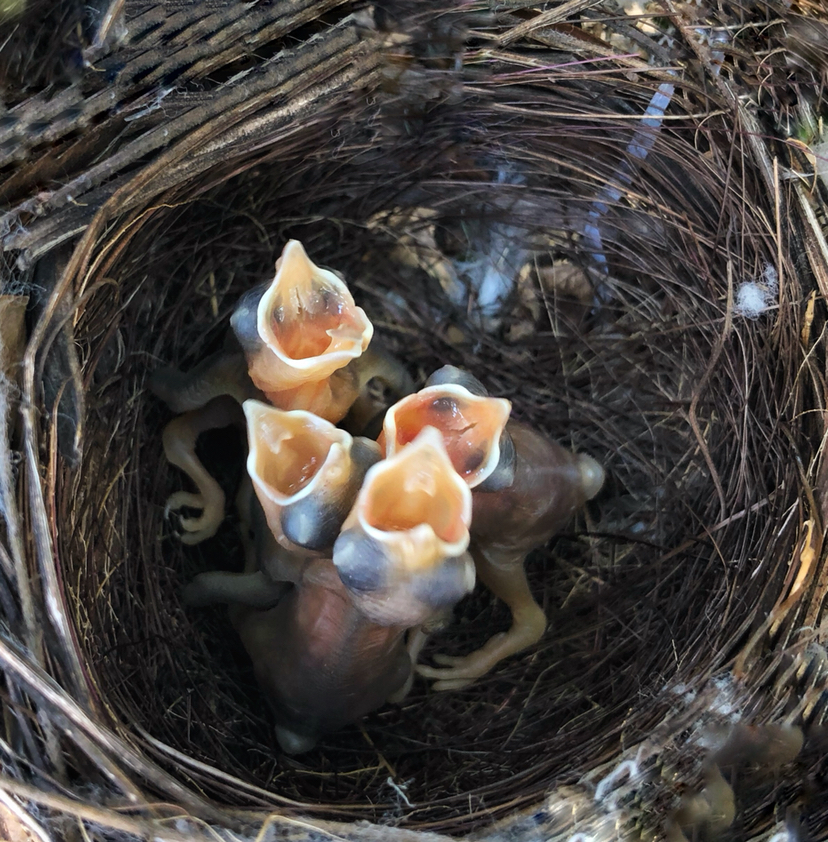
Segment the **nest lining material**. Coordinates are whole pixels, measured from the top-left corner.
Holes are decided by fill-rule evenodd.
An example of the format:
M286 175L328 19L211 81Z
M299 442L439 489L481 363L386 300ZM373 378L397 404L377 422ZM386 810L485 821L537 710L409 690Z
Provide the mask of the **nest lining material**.
M568 764L608 751L616 737L605 733L640 693L651 694L676 673L676 653L693 652L702 634L711 653L721 652L731 625L720 623L734 588L744 595L750 570L721 564L721 547L762 529L750 542L769 540L796 490L795 476L774 473L793 461L790 441L777 440L767 452L770 425L796 407L770 406L745 431L742 411L714 398L743 391L742 368L752 371L751 391L770 398L779 365L757 326L743 321L735 328L706 394L695 396L723 330L726 261L710 249L705 280L674 265L668 290L652 277L650 290L620 264L606 304L576 325L551 290L532 336L509 344L486 335L461 312L440 316L446 305L428 279L388 258L395 239L367 228L378 213L398 210L409 186L401 182L393 204L375 188L382 173L347 160L284 179L285 165L244 176L180 211L172 224L163 214L133 237L118 267L108 271L137 290L119 325L126 371L91 401L85 448L105 436L102 463L81 463L78 485L113 487L112 511L124 545L98 566L78 570L78 604L95 613L82 625L85 649L94 654L101 695L144 731L178 750L292 800L325 805L323 811L368 818L405 817L418 824L447 826L503 803L532 803ZM301 238L315 259L342 270L378 328L378 336L420 373L454 361L481 376L493 392L514 401L516 415L605 463L611 481L583 522L528 564L533 587L549 613L552 627L538 651L512 659L467 692L432 694L421 680L401 708L387 707L366 721L367 738L356 727L325 739L321 749L292 761L280 757L262 701L223 612L182 612L180 588L196 571L240 563L232 518L218 540L190 552L179 545L163 521L161 505L182 479L165 468L160 448L161 408L137 391L144 375L162 360L189 365L214 348L239 293L262 281L287 236ZM543 192L566 189L533 163L544 155L562 155L552 140L539 150L536 127L500 139L500 155L526 168L526 183L512 192L547 207ZM457 621L433 646L459 654L478 645L508 618L486 593L479 593L459 609ZM448 218L473 215L480 204L463 207L460 183L438 184L436 170L419 173ZM722 501L688 417L691 407L714 466L733 464L751 444L761 458L742 456L739 473L719 476ZM362 180L368 188L356 201L340 202L335 223L309 220L330 215L313 184L333 194ZM693 231L719 225L711 210L728 201L712 184L706 216L685 225ZM721 526L730 514L766 501L763 513ZM780 331L795 331L795 307L779 312ZM746 593L730 614L737 623L750 608ZM227 476L229 487L242 467L239 446ZM449 342L449 327L459 328L469 340L459 345ZM658 266L658 245L648 242L647 265ZM670 232L662 222L662 259L668 259ZM485 144L468 152L484 161L493 151ZM549 257L576 257L563 242ZM676 161L682 152L679 132L670 137ZM664 560L689 535L692 545ZM114 413L128 428L113 435ZM668 636L673 652L657 644Z
M743 135L687 84L637 172L633 186L602 223L609 276L595 276L597 305L554 283L554 266L588 267L591 259L580 233L602 185L615 176L632 134L628 115L642 113L660 78L562 75L549 83L550 56L514 41L484 65L470 46L462 74L437 73L427 62L376 104L355 95L292 130L291 137L129 206L137 209L81 243L87 263L76 278L74 327L85 397L79 462L56 425L40 429L52 531L74 632L65 634L63 672L71 675L73 651L92 695L78 699L178 782L180 803L205 818L202 795L233 807L343 820L368 819L424 830L466 831L523 807L536 811L546 793L616 759L619 744L638 746L658 734L687 748L663 723L676 721L676 686L700 686L741 651L740 676L760 677L763 618L785 592L805 516L819 517L805 488L819 427L805 410L814 403L803 365L804 271L789 260L792 233L773 227L779 212ZM251 670L222 610L184 612L180 587L201 570L242 565L232 517L214 540L193 549L180 546L163 516L163 502L182 480L164 464L159 433L168 415L143 389L147 374L159 364L191 365L218 346L238 295L266 278L287 237L301 238L313 260L341 270L377 328L377 339L402 357L419 378L446 362L464 366L513 403L516 416L605 464L608 486L567 531L528 560L529 580L551 623L540 646L508 661L468 690L437 695L420 679L403 705L387 707L295 760L281 756ZM419 233L401 211L435 208L444 248L451 236L505 224L531 244L534 258L495 331L484 332L474 311L451 306L428 267L400 260L399 240ZM509 621L505 609L480 589L457 609L455 623L425 651L468 652ZM202 441L202 457L230 491L241 472L242 445L227 432ZM779 288L773 306L753 321L738 314L738 284L759 279L775 266ZM682 789L662 782L662 819L677 806ZM170 778L141 773L171 797ZM754 698L755 716L770 716L771 708ZM94 754L127 793L125 781Z

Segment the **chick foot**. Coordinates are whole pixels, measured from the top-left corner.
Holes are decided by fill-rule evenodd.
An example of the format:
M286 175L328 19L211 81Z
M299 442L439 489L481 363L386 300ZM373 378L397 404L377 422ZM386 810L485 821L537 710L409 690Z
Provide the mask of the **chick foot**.
M502 660L527 648L541 639L546 627L546 618L541 608L534 604L522 606L521 612L514 615L513 624L509 631L493 635L483 647L465 656L451 656L443 654L434 654L434 660L441 667L432 667L425 665L416 666L417 673L428 679L436 679L432 686L434 691L445 691L462 689L486 674Z
M421 627L409 631L406 646L407 653L412 667L404 684L394 693L389 696L387 700L389 703L396 704L402 703L412 688L415 676L415 669L420 654L428 638L428 633Z
M217 483L215 488L209 488L206 483L202 483L202 493L179 491L169 496L165 505L165 517L169 517L172 513L179 513L182 508L200 509L202 513L197 517L187 517L179 515L178 522L183 530L179 540L186 545L195 545L215 535L224 517L225 495Z
M162 435L163 448L167 459L171 464L181 469L194 483L198 492L179 491L168 497L165 507L166 516L185 507L200 509L202 513L197 517L180 517L182 543L193 545L213 536L217 531L224 517L225 495L219 484L205 468L196 454L196 442L201 433L233 424L244 424L244 418L241 408L231 397L220 397L212 400L203 407L186 413L175 418L167 424Z

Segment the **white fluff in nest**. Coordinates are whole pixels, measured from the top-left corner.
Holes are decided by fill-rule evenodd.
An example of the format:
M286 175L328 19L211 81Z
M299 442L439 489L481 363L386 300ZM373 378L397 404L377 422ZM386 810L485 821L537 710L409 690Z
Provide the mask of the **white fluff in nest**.
M713 678L711 682L716 691L715 697L711 699L709 709L712 713L717 714L727 719L730 723L734 724L742 720L742 715L739 702L738 689L731 673L724 673Z
M455 259L451 261L456 275L466 287L468 295L472 296L479 322L486 328L495 327L504 305L511 294L519 271L529 257L530 252L519 244L526 238L526 232L518 227L496 223L473 226L469 244L470 248L467 260Z
M678 697L677 710L685 713L699 701L703 702L703 707L696 708L697 718L690 728L688 742L703 749L716 750L721 747L730 732L729 728L741 722L743 718L742 701L739 686L731 673L723 673L712 678L709 683L698 688L692 688L683 682L666 685L661 689Z
M594 798L596 802L607 802L605 807L609 809L617 809L616 798L610 796L621 787L633 787L640 782L641 773L637 758L625 760L617 764L610 773L600 780L596 786Z
M396 244L392 254L402 264L424 270L436 280L453 306L468 311L471 319L487 332L496 330L516 286L518 275L531 256L533 251L526 245L530 235L529 229L493 220L494 211L477 215L471 212L468 219L461 217L441 217L437 210L425 206L373 217L369 225L393 234ZM450 256L444 253L438 245L436 234L437 224L448 219L455 223L456 235L463 245L462 254ZM519 185L523 183L523 178L502 167L497 172L496 184ZM507 209L500 209L500 216L507 214Z
M800 838L798 834L791 828L784 828L772 834L768 839L767 842L799 842Z
M751 319L757 319L775 305L778 292L778 276L775 268L771 265L767 264L758 280L745 282L737 288L734 310L735 315Z

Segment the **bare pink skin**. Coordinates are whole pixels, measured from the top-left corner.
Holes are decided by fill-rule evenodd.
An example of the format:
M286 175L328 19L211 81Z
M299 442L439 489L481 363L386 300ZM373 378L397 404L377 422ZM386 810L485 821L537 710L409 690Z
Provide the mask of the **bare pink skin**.
M405 647L405 626L384 626L368 621L357 608L330 560L315 560L306 566L300 582L286 594L276 607L266 611L243 608L232 608L234 624L253 663L256 677L276 715L280 742L286 751L306 751L313 745L321 734L337 730L381 706L406 683L411 672L411 661Z
M520 552L524 554L545 543L598 491L584 474L584 457L569 451L524 424L511 419L506 428L516 449L515 479L507 489L491 492L472 489L473 515L471 531L473 541L499 554Z
M440 621L474 584L473 562L466 553L472 493L453 470L437 430L427 428L413 444L392 459L369 467L356 502L333 547L333 559L298 553L280 543L249 482L244 483L237 500L246 555L244 574L219 571L198 575L185 591L185 601L194 606L230 601L232 620L253 663L255 673L275 713L279 743L290 754L311 749L321 735L350 723L394 697L398 700L410 686L413 666L405 642L405 631ZM304 415L290 419L271 407L245 405L246 410L275 425L267 433L277 445L288 420L303 421ZM286 466L288 484L305 476L306 462L292 458ZM387 506L393 491L407 487L406 507ZM277 458L280 452L264 451L259 456ZM376 443L366 457L376 458ZM311 447L309 458L318 452Z
M473 508L470 551L479 577L493 593L508 605L512 614L512 626L507 632L494 635L478 650L462 657L435 655L440 667L418 666L417 672L425 677L435 679L434 690L460 689L487 673L500 661L537 643L545 631L547 618L531 593L523 566L526 555L533 549L544 544L569 521L578 509L599 491L603 480L603 470L590 457L571 453L527 426L511 420L505 427L515 447L514 479L509 486L497 491L472 490Z

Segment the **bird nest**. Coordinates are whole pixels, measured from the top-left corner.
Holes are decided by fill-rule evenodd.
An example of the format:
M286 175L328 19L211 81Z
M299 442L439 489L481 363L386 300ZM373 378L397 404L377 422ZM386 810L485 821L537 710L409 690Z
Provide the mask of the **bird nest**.
M283 838L426 838L426 831L486 839L596 838L716 827L718 802L746 838L797 822L818 828L826 807L803 800L823 776L825 695L823 501L825 262L818 155L821 80L808 51L824 32L805 3L796 10L726 4L716 12L669 2L628 15L613 3L404 6L383 14L332 2L261 6L234 29L185 4L165 18L151 4L127 3L90 48L119 96L120 110L95 112L85 91L68 134L35 121L53 99L36 93L10 113L24 127L0 149L26 148L6 165L4 235L11 294L29 294L30 339L22 365L19 425L15 389L3 391L8 433L0 495L7 526L2 557L6 731L0 792L6 826L73 828L68 815L102 838L115 831L166 838L266 831ZM542 642L460 691L436 692L421 678L402 704L387 706L296 758L283 755L247 658L222 609L184 610L180 590L199 571L242 567L237 524L229 513L215 539L184 547L163 504L183 480L164 460L160 433L170 414L146 389L147 376L160 365L191 366L220 347L239 295L272 276L274 262L288 238L301 239L313 261L339 270L375 326L375 340L398 356L418 383L446 362L466 368L513 405L513 415L606 467L606 487L560 535L526 561L531 588L550 621ZM424 652L467 653L509 624L505 607L479 587ZM198 452L230 496L243 473L244 445L232 432L203 435ZM175 50L205 45L214 40L165 86ZM144 69L123 81L137 55Z

